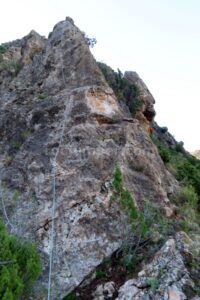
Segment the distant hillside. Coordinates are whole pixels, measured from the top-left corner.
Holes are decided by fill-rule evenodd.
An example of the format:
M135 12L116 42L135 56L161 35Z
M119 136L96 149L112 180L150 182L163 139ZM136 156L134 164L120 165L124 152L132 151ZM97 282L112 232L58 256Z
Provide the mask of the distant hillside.
M192 156L193 155L198 159L200 159L200 150L196 150L192 152Z

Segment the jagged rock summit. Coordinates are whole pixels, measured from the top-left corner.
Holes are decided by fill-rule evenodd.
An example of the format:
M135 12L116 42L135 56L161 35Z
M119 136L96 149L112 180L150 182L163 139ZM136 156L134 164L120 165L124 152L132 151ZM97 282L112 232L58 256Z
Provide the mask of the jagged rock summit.
M7 218L4 211L1 207L1 215L11 232L36 242L41 255L43 271L42 275L36 285L34 299L47 299L42 293L47 286L49 267L49 257L52 249L52 299L61 299L76 287L107 257L116 251L121 246L121 209L117 204L110 202L111 191L110 185L115 167L119 165L123 174L124 183L134 197L136 206L141 207L141 203L146 199L156 202L165 208L170 206L168 197L175 189L176 181L166 169L150 136L151 122L155 114L153 106L154 100L145 85L135 73L127 72L125 76L131 82L136 82L143 104L136 119L120 104L113 91L108 85L89 49L83 33L75 26L71 17L58 23L49 35L48 39L42 37L34 31L22 39L4 45L6 51L0 57L0 177L2 195L6 202ZM13 197L17 190L18 200L14 202ZM54 231L52 236L52 221L54 225Z

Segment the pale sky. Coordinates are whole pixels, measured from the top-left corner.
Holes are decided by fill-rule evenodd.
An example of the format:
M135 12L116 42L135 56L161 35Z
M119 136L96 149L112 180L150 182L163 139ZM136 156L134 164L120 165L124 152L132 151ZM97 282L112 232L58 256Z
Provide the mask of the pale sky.
M55 24L69 16L74 19L76 25L90 36L97 38L97 43L92 51L97 60L104 62L115 69L136 71L144 81L155 98L157 115L156 120L161 126L167 126L176 139L183 142L188 150L200 149L199 127L200 119L200 40L200 0L70 0L1 0L0 23L0 43L23 37L33 29L42 35L47 36Z

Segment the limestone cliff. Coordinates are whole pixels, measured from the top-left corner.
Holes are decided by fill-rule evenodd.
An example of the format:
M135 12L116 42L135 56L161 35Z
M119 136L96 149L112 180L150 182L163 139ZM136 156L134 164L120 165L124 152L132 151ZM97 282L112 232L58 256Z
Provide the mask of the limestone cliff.
M121 208L115 203L110 203L111 192L109 187L116 164L121 167L125 187L130 191L135 201L136 206L140 209L145 199L159 204L166 211L171 209L169 197L177 188L177 181L167 169L150 136L152 127L151 123L155 114L153 97L146 86L135 72L125 72L125 78L131 84L136 84L142 104L135 117L131 114L128 105L120 103L109 85L91 54L84 36L71 19L67 19L57 24L47 39L33 31L22 39L2 45L5 49L0 58L0 178L2 201L0 213L10 232L36 242L41 256L43 271L41 277L36 285L36 295L33 299L47 299L41 293L47 287L49 270L49 255L52 255L52 299L61 299L76 287L107 257L113 254L121 246ZM17 201L12 200L17 191ZM52 235L52 223L54 227Z

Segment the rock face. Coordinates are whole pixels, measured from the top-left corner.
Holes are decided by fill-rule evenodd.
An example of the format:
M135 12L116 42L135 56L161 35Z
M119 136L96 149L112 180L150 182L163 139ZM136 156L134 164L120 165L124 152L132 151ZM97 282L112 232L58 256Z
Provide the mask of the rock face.
M192 299L192 297L188 298L186 292L188 288L193 288L195 283L191 280L189 272L186 267L186 260L190 255L190 259L194 256L199 257L200 245L198 239L191 240L185 233L181 232L177 234L175 239L168 240L162 248L158 252L151 263L145 266L143 270L138 275L138 279L131 279L124 284L119 290L117 300L129 300L127 299L136 300L148 300L152 299L157 300L181 300ZM194 253L193 249L196 249L196 253Z
M142 100L143 106L142 104L141 112L143 116L141 116L142 120L152 122L156 114L154 107L155 101L155 100L152 95L148 89L146 85L136 72L131 72L129 71L125 72L125 78L137 86L138 90L139 90L140 98Z
M130 119L126 112L119 104L113 92L107 84L90 51L83 35L70 18L57 24L47 40L33 31L21 40L5 44L6 51L2 56L0 68L0 177L2 200L1 215L11 232L37 242L41 255L43 267L42 276L37 284L37 292L34 299L45 299L41 292L47 287L49 259L50 253L53 248L52 281L52 299L62 298L80 284L87 275L107 256L111 255L121 245L120 222L120 208L109 201L111 193L109 187L116 164L120 165L123 174L125 186L129 189L139 207L144 199L158 202L162 205L168 204L168 194L174 190L174 179L165 168L156 148L144 126L144 120ZM127 78L140 86L144 100L142 112L147 122L151 122L155 113L153 107L154 100L146 87L135 73L126 73ZM176 255L177 259L181 261L172 240L170 246ZM54 226L53 237L51 232L52 222Z

